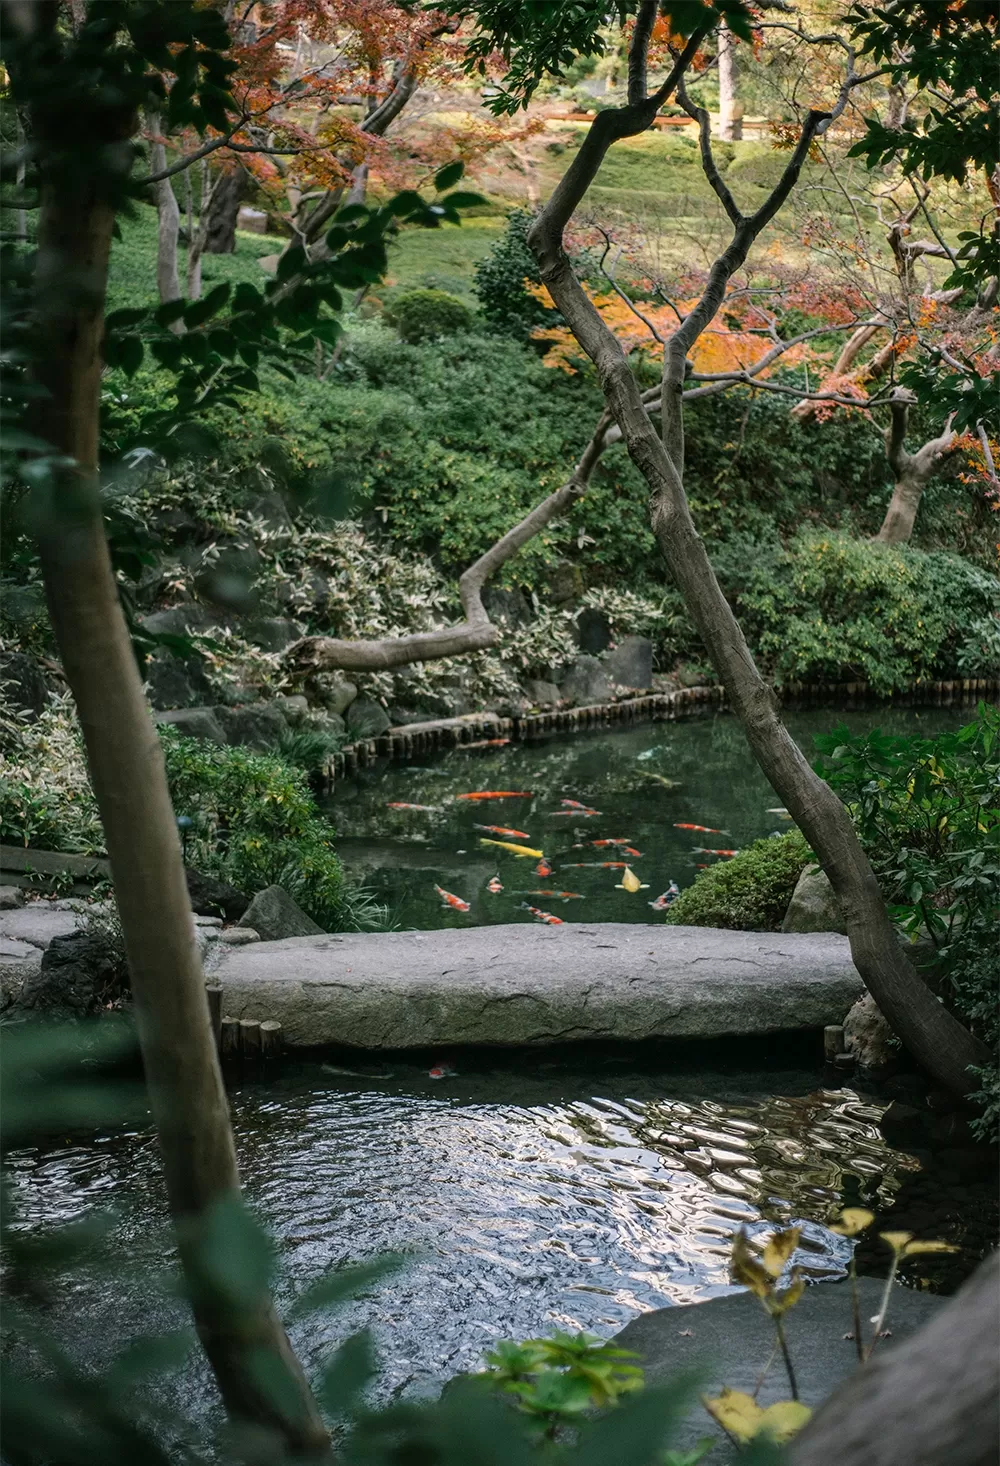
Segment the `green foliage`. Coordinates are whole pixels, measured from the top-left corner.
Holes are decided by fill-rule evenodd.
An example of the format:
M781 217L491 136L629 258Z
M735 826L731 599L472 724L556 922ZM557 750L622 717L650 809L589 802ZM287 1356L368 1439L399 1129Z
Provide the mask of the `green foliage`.
M482 314L491 328L499 334L525 341L535 327L561 323L562 316L538 302L525 288L525 282L540 283L537 263L527 244L527 234L536 215L526 209L516 208L509 213L504 234L499 238L488 255L479 261L474 270L474 288Z
M936 968L943 995L962 1019L993 1047L1000 1041L1000 1012L996 1004L1000 975L1000 952L996 939L1000 902L1000 711L981 703L975 719L956 733L925 739L914 736L852 735L842 728L815 740L824 758L820 770L847 804L894 918L913 939L928 934L934 943ZM981 1077L993 1108L983 1122L994 1134L999 1114L996 1073L987 1070Z
M586 1412L615 1405L626 1394L642 1387L643 1371L630 1362L638 1356L584 1333L573 1335L557 1331L551 1338L530 1339L521 1343L502 1341L486 1354L488 1370L478 1377L489 1386L514 1399L521 1411L531 1417L542 1439L556 1440L560 1428L577 1424Z
M471 313L463 301L445 291L437 289L419 288L396 295L384 311L385 319L395 327L403 341L412 344L441 339L467 330L472 322Z
M970 641L979 645L984 619L1000 609L999 582L955 556L859 541L840 533L803 532L770 562L754 566L740 599L740 609L749 627L751 639L780 682L865 680L882 695L952 670Z
M803 835L793 830L783 835L758 840L734 857L699 873L692 885L682 892L667 910L666 919L669 924L719 927L740 930L779 930L797 881L811 857Z

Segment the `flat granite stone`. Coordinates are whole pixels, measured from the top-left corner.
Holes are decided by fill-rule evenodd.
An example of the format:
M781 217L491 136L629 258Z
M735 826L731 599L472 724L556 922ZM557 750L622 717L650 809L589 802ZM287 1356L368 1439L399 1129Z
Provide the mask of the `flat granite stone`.
M56 909L47 902L39 901L30 903L15 910L0 913L0 938L6 938L41 949L47 948L55 937L69 934L76 931L84 924L83 915L73 911Z
M701 1372L699 1393L716 1395L723 1386L752 1394L775 1341L773 1323L757 1299L747 1291L692 1304L659 1309L639 1315L614 1337L614 1343L637 1354L648 1385L660 1384L683 1369ZM785 1319L786 1336L801 1399L815 1407L858 1367L854 1339L844 1337L851 1332L851 1297L846 1282L811 1284ZM894 1284L887 1316L890 1337L879 1342L876 1356L916 1332L946 1300ZM690 1449L701 1436L723 1436L702 1406L695 1402L669 1443L676 1448ZM871 1338L871 1320L877 1313L884 1287L882 1280L864 1277L858 1280L865 1342ZM787 1374L779 1356L772 1364L757 1399L762 1408L790 1396Z
M592 1039L702 1038L820 1028L840 1021L863 987L850 958L847 938L834 934L773 934L674 926L567 923L559 927L509 925L452 930L330 934L266 942L220 952L213 977L225 987L225 1010L236 1017L275 1018L282 1023L286 1045L340 1044L372 1049L400 1049L446 1044L541 1045Z

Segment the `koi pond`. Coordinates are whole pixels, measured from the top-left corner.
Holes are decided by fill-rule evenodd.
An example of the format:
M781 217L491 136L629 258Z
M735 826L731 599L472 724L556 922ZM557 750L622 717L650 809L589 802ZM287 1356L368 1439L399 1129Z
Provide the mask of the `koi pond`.
M241 1083L231 1095L240 1164L249 1198L277 1242L281 1306L327 1270L391 1252L407 1253L399 1270L343 1309L293 1324L293 1342L313 1370L346 1335L370 1324L381 1361L379 1397L432 1392L456 1372L477 1367L493 1341L565 1328L610 1336L641 1310L694 1301L729 1291L730 1234L743 1224L753 1235L792 1221L804 1228L797 1260L813 1280L842 1276L851 1246L824 1226L843 1204L887 1204L915 1161L887 1146L876 1127L881 1108L848 1089L822 1089L814 1047L775 1039L768 1045L576 1049L557 1053L451 1054L359 1065L357 1058L289 1061L272 1079ZM52 1296L50 1322L75 1352L103 1359L132 1337L186 1319L165 1291L172 1250L153 1133L140 1131L22 1151L9 1158L13 1204L23 1227L48 1226L106 1208L116 1215L105 1258ZM193 1352L180 1387L196 1412L216 1409L204 1366ZM457 1072L441 1082L428 1077L433 1062L446 1059ZM136 1260L133 1274L120 1268L124 1256Z
M324 807L338 831L337 848L348 870L385 904L395 925L406 930L534 920L530 905L568 920L649 922L661 919L649 905L671 888L688 886L700 870L756 839L791 828L778 810L780 803L751 756L739 724L730 714L716 713L688 719L497 747L459 749L415 764L375 766L338 785ZM920 733L929 737L962 724L961 709L873 709L844 714L833 710L789 711L786 724L808 757L815 756L814 736L845 724L854 732ZM532 796L482 800L461 797L492 790ZM645 889L632 891L621 888L625 864ZM445 905L435 886L469 904L469 911ZM504 844L541 852L546 860L513 854Z

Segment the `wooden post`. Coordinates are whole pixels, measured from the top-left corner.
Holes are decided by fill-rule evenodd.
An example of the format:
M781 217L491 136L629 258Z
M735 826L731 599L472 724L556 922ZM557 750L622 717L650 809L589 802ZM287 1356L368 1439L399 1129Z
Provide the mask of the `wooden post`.
M221 1056L223 1060L233 1060L239 1057L241 1052L241 1040L240 1019L224 1015L221 1019L220 1032L220 1044Z
M827 1063L833 1063L838 1055L844 1051L844 1029L842 1025L830 1025L823 1028L823 1036L824 1058Z
M239 1021L242 1052L245 1060L256 1060L260 1058L261 1052L261 1026L259 1020L243 1019Z
M223 988L217 984L209 984L206 988L211 1024L216 1046L219 1049L221 1042L222 1006Z
M266 1059L276 1057L280 1054L283 1046L283 1035L281 1022L269 1018L259 1024L261 1058Z

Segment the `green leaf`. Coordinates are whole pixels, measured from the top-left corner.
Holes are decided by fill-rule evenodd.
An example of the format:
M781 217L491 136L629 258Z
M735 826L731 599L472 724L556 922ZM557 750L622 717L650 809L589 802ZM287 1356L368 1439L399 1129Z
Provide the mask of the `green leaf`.
M443 192L453 187L463 176L465 169L464 161L458 160L446 165L437 171L434 176L435 189L439 192Z
M227 303L230 293L230 282L222 282L214 287L204 298L196 301L186 307L183 313L184 322L189 331L199 326L216 314Z
M387 1254L370 1263L332 1271L309 1288L297 1298L289 1311L289 1319L296 1319L320 1309L338 1305L351 1299L361 1290L381 1281L401 1268L405 1260L402 1255Z
M118 351L118 364L129 376L133 376L142 364L144 353L144 345L141 337L131 335L121 338Z
M148 312L145 308L127 308L114 311L105 317L105 331L108 333L136 325L147 318Z
M294 244L284 251L279 258L276 271L276 278L278 282L285 282L300 272L307 264L305 249L301 244Z
M187 305L185 299L177 299L162 304L154 313L154 319L158 325L168 326L183 316Z
M441 205L456 209L466 209L488 204L489 200L484 196L474 192L457 191L446 195L440 201Z
M332 1418L344 1417L352 1412L359 1397L376 1373L376 1361L372 1337L367 1329L350 1337L338 1350L321 1375L317 1392L319 1402Z

